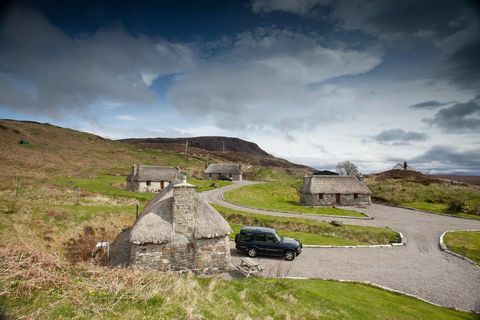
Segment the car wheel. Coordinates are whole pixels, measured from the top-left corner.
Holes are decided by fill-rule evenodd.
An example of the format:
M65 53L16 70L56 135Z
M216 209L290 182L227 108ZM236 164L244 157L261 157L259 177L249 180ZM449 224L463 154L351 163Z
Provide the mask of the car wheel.
M248 248L247 253L249 257L256 257L257 255L257 249L256 249L252 247L250 248Z
M285 252L284 256L287 261L291 261L295 259L296 255L294 251L290 250L289 250Z

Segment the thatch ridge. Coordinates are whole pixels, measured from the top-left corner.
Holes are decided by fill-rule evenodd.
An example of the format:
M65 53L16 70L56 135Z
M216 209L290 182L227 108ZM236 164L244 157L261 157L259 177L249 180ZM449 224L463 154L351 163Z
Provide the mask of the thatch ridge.
M141 181L139 182L146 181L173 181L179 179L180 174L177 169L173 167L162 166L139 165L137 169L135 174L133 176L132 174L127 177L127 180L132 181Z
M371 194L371 191L361 182L354 176L315 175L309 178L304 185L302 189L302 192L310 194L318 194L322 193L327 194L351 194L355 193L362 194Z
M238 164L210 164L205 171L206 174L225 174L240 175L241 173L240 165Z

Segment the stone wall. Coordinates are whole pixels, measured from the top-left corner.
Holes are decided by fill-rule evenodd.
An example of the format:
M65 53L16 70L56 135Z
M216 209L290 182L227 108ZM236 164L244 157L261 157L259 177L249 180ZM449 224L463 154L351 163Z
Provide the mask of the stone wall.
M242 175L228 175L216 173L212 173L210 174L204 174L204 179L211 180L219 180L221 176L227 176L231 177L233 181L242 181Z
M131 191L140 192L158 192L162 190L161 185L162 187L161 182L156 182L154 181L150 182L150 186L145 182L134 181L130 181L128 182L127 183L127 190ZM170 182L168 181L164 181L164 189L168 186Z
M357 194L357 198L355 199L354 194L340 194L340 203L337 203L336 198L336 194L323 194L322 199L319 194L314 194L302 193L300 199L300 203L307 206L330 206L334 205L347 206L354 206L371 205L371 196L367 194Z
M130 257L131 256L131 265L147 268L156 269L163 271L180 271L187 270L210 271L225 271L230 269L231 265L230 249L228 236L224 237L207 239L196 239L192 242L187 242L186 238L179 237L172 243L157 245L159 244L132 245Z
M225 237L209 239L198 239L196 242L197 251L196 249L195 269L212 269L216 271L225 271L231 269L231 261L229 239L227 235Z

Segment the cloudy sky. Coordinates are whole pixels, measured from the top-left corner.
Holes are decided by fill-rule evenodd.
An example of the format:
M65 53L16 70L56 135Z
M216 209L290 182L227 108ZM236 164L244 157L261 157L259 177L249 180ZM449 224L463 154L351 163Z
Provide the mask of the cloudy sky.
M299 0L197 1L134 2L54 1L13 1L1 8L0 43L0 117L47 122L97 134L108 138L216 135L235 136L255 142L272 154L319 168L333 168L338 161L351 160L367 173L391 168L397 162L409 161L413 166L428 172L480 173L480 8L475 2L450 0L362 1Z

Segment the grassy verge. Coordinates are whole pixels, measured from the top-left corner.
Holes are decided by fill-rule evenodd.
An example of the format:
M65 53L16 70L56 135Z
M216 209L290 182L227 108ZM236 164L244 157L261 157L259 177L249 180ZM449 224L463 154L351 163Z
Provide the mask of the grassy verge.
M198 192L202 192L211 190L217 188L223 187L232 184L232 182L230 181L216 180L206 180L192 179L188 179L188 182L197 186L196 191ZM212 186L212 184L215 184L215 187Z
M475 319L475 315L435 306L414 298L383 290L369 285L322 280L307 280L255 278L228 281L217 278L201 278L192 276L166 275L158 272L145 270L109 269L85 265L69 266L52 254L43 254L27 248L11 247L0 251L0 265L1 269L0 284L2 291L0 310L6 318L69 319L219 319L359 319Z
M402 179L389 179L380 181L376 181L374 177L369 177L366 181L367 186L372 190L374 198L380 199L388 203L409 208L417 209L433 213L448 215L480 220L480 189L478 186L460 185L453 185L444 182L424 183ZM448 203L453 200L460 200L466 203L467 208L464 212L450 211Z
M282 182L266 183L247 186L228 191L224 195L226 200L236 204L258 209L309 214L330 215L343 216L364 217L365 215L356 211L327 207L310 207L302 206L299 202L299 195L298 190L301 184L301 180L294 180L289 182Z
M458 231L456 232L447 232L444 238L444 241L448 249L459 254L467 257L477 263L477 265L480 265L480 231L476 232L466 231Z
M388 228L346 225L340 227L334 226L326 222L317 221L306 219L283 217L277 217L251 213L235 210L212 204L216 210L220 212L230 224L234 227L245 225L252 225L270 227L274 228L282 235L299 239L303 244L336 245L376 244L386 244L399 241L399 234Z

